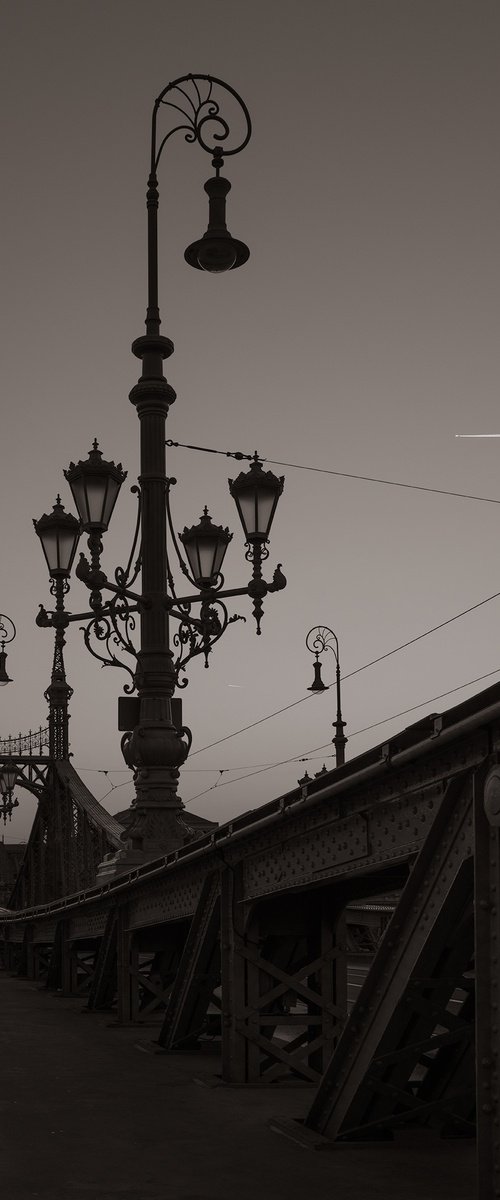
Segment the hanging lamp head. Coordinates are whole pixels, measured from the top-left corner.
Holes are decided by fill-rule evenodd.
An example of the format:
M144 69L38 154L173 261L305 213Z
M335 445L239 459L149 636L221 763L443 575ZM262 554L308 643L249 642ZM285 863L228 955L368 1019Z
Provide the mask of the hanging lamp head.
M232 237L227 228L226 221L226 198L231 187L230 181L220 175L224 151L218 146L214 152L213 164L216 174L207 181L204 186L209 198L209 221L207 229L201 238L189 245L186 250L184 256L189 265L210 273L222 273L236 268L242 265L248 260L250 252L246 244Z
M314 677L312 685L308 689L309 691L316 692L321 692L328 689L328 686L324 684L321 674L321 663L317 654L314 664Z
M6 669L6 663L7 653L4 648L4 644L2 641L0 652L0 686L4 686L12 681L8 675Z

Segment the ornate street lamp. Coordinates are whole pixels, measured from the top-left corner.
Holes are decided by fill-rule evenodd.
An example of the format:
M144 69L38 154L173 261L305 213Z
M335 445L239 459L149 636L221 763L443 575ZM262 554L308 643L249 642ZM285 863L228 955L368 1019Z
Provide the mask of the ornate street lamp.
M103 459L96 439L89 453L87 460L71 463L69 469L64 471L65 478L69 482L82 527L86 533L102 533L107 530L118 495L127 473L123 471L121 464L116 465Z
M80 521L65 511L58 495L52 513L33 520L35 531L40 540L51 581L50 590L55 599L55 608L50 617L41 604L36 621L41 628L49 625L55 629L54 652L50 684L45 693L49 706L49 754L53 759L66 760L69 752L69 721L68 704L73 692L66 679L64 660L65 631L70 619L65 610L64 599L69 589L69 578L81 531Z
M40 540L50 576L55 580L63 580L69 578L81 531L80 522L71 514L65 511L58 494L51 514L45 514L37 520L33 519L35 530Z
M333 652L336 663L336 720L333 724L335 729L335 737L332 739L335 747L336 761L336 766L339 767L345 763L345 747L348 739L344 735L345 723L342 719L341 702L339 649L337 637L332 630L324 626L318 626L312 628L306 636L306 645L310 652L315 655L313 683L308 690L315 692L320 692L329 689L322 680L321 671L320 655L329 650Z
M271 471L264 472L256 451L249 471L240 473L236 480L229 480L230 493L235 500L247 543L251 545L267 543L279 498L283 491L284 477L277 478Z
M206 506L198 524L193 526L189 529L185 528L179 538L183 545L186 553L193 582L197 587L210 589L216 585L221 572L223 562L228 545L233 536L229 529L213 525Z
M242 151L252 135L248 109L232 87L208 75L186 75L167 85L155 102L152 119L151 162L147 190L148 236L148 299L145 335L135 340L131 350L142 363L142 376L129 394L141 424L140 486L132 489L138 496L137 523L128 565L115 571L113 584L101 568L102 537L107 528L125 473L120 465L105 461L96 441L85 462L72 463L66 473L81 521L72 520L88 535L90 560L81 553L75 574L89 587L91 613L64 614L60 604L51 615L42 608L37 622L63 632L69 621L86 620L84 635L86 646L103 664L125 666L131 678L119 711L123 755L134 772L136 818L128 831L129 845L152 854L179 845L183 837L178 818L182 803L177 794L178 771L190 751L191 733L181 723L172 703L176 686L185 687L184 669L193 656L204 655L206 667L213 646L238 615L229 616L224 599L247 594L252 600L259 634L265 596L287 585L279 565L269 583L262 576L262 563L268 556L267 541L284 480L263 469L256 453L250 468L229 484L243 527L253 575L246 587L225 590L221 570L231 534L227 528L213 523L206 508L198 524L175 535L169 495L175 480L166 477L165 424L168 411L177 396L163 374L163 363L173 352L173 343L159 333L157 216L159 201L157 169L164 147L174 133L183 132L187 143L196 143L211 156L215 175L204 185L209 198L209 223L205 234L186 249L185 259L194 268L217 274L240 267L249 257L248 246L232 237L226 226L226 199L231 185L221 172L225 159ZM180 568L196 592L178 596L167 546L167 530ZM47 547L37 522L54 589L62 568L52 541ZM157 135L158 118L168 109L176 121L164 134ZM220 94L234 112L236 133L220 110ZM137 613L140 630L140 650L136 649L133 637ZM117 657L120 650L130 657L130 667ZM170 620L179 622L171 643ZM133 590L140 574L141 590Z
M13 798L13 791L16 781L18 772L16 766L8 763L0 772L0 815L6 825L7 817L11 820L13 810L19 803L17 799Z
M7 672L6 667L7 653L5 650L5 645L13 641L16 636L17 631L15 626L11 619L5 615L0 614L0 686L5 686L12 681Z

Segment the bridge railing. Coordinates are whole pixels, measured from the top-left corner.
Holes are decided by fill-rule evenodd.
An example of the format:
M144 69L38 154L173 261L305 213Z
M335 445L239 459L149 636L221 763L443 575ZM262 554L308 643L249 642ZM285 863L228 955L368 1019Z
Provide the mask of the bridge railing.
M10 735L6 738L0 738L0 757L15 757L23 755L42 755L49 750L49 728L47 724L46 728L41 726L36 730L30 730L24 734Z

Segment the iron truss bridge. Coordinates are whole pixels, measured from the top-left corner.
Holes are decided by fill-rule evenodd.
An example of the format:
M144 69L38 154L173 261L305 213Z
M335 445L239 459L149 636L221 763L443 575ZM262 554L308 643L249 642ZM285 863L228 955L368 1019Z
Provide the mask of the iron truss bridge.
M106 854L123 848L122 835L125 829L96 800L68 761L60 761L48 756L49 729L40 729L36 732L0 740L0 771L5 767L15 767L17 774L16 785L30 792L37 799L37 810L22 864L9 904L14 909L24 908L82 888L94 882L99 866Z
M90 1011L114 1009L118 1023L156 1021L158 1041L167 1053L188 1049L209 1037L220 1040L223 1079L227 1084L263 1086L298 1080L305 1084L303 1124L291 1133L314 1145L354 1139L393 1139L403 1125L420 1126L428 1137L477 1137L478 1200L500 1196L499 1107L500 1039L499 1006L500 872L500 684L444 713L425 718L381 746L170 853L101 884L12 912L3 921L5 965L68 995L82 995ZM90 810L69 764L57 764L62 803ZM106 813L105 837L112 843L116 834ZM98 805L91 816L96 828L104 818ZM19 905L23 886L20 881L11 903Z

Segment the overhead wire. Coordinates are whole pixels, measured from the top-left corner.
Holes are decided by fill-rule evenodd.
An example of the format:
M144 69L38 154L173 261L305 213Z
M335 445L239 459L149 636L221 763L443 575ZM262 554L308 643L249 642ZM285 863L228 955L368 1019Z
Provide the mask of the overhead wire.
M259 766L247 774L222 782L220 779L187 801L186 806L215 789L238 783L259 774L293 763L310 761L308 756L331 746L331 741L302 753L269 765ZM350 733L349 740L364 733L435 702L476 683L500 673L500 666L492 671L468 681L449 690L389 716L368 726ZM231 770L231 768L219 769L219 777ZM334 751L325 757L334 757Z
M340 471L329 468L325 468L276 460L258 455L259 461L292 469L302 470L345 478L377 483L390 486L472 500L485 503L500 504L500 498L492 498L421 485L414 484L377 477L371 477L360 474ZM226 451L218 449L187 444L168 439L166 443L168 447L189 449L207 453L222 455L240 460L250 460L255 456L241 451Z
M428 636L465 616L495 599L500 597L500 591L494 593L457 614L379 656L348 673L341 676L341 681L344 682L365 670ZM310 698L313 693L308 696L304 696L293 702L227 735L192 752L191 758L265 722Z
M500 596L500 592L496 592L448 619L396 647L348 673L342 676L340 680L345 681L389 657L476 610L492 600ZM276 710L213 742L192 752L190 759L233 738L244 732L248 731L289 710L307 700L317 693L310 693L293 702ZM362 732L366 732L398 716L403 715L433 701L426 701L401 711L393 717L386 718L350 735L351 738ZM114 769L79 768L79 770L105 774L106 776L110 773L126 773L122 770ZM126 780L123 784L113 785L105 795L103 799L118 787L124 786L131 780ZM496 670L469 682L478 682L497 673ZM441 698L470 684L464 684L443 694L435 699ZM326 743L325 746L314 747L309 751L304 751L304 754L313 753L317 750L326 748L331 743ZM277 764L272 764L259 769L265 770L273 769ZM292 758L283 762L300 760L297 755ZM202 770L221 770L218 768L206 768ZM221 785L217 783L208 790ZM233 770L238 768L230 768L226 770ZM197 794L202 796L205 792Z

